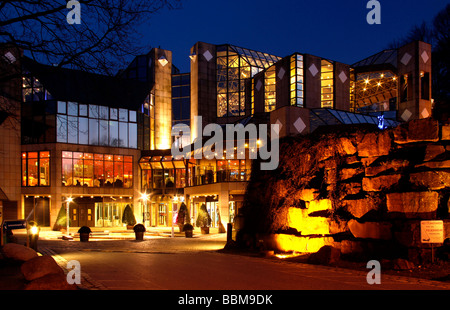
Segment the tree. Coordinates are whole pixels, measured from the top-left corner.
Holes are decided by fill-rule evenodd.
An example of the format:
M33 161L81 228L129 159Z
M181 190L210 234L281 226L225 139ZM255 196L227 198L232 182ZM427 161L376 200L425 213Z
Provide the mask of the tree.
M12 0L0 2L0 42L9 44L22 50L32 58L41 62L61 67L70 67L92 72L99 72L112 75L116 73L117 65L123 63L125 58L129 56L135 56L145 50L149 51L149 46L143 46L139 36L138 28L151 18L152 14L164 8L177 8L180 0L80 0L76 1L60 0ZM67 21L74 16L73 10L77 9L77 3L79 10L79 24L71 24Z
M390 48L397 48L412 41L420 40L428 43L432 45L432 95L434 100L433 117L441 121L448 121L450 118L450 4L447 4L445 8L440 11L434 18L431 23L422 22L422 24L413 26L406 36L392 42L387 46Z
M202 204L199 210L198 215L196 222L197 227L208 227L210 226L212 221L210 216L208 212L205 204Z
M124 212L122 218L122 223L124 223L130 226L134 226L136 224L136 220L132 209L131 209L130 205L127 205L124 210Z
M179 225L183 225L190 222L188 211L186 204L183 202L180 206L180 208L177 214L177 224Z

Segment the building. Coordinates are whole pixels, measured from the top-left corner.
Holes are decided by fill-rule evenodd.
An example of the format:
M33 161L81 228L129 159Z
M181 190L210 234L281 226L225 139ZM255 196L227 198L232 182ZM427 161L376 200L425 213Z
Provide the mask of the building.
M202 143L199 149L196 143L202 139L198 134L209 124L217 124L223 128L228 124L278 125L278 137L310 133L322 126L367 123L384 127L395 126L400 122L431 116L431 45L421 42L413 42L398 49L383 51L351 65L304 53L296 53L281 57L228 44L218 45L198 42L190 49L190 73L181 73L172 63L172 52L154 47L147 55L138 56L123 70L113 77L39 64L11 47L2 47L1 69L2 77L0 98L3 110L0 114L0 140L6 149L0 155L0 199L3 205L4 218L24 218L37 221L40 225L54 227L69 198L74 199L70 204L71 226L122 227L122 215L127 205L132 208L138 222L143 222L148 226L171 226L181 202L187 204L194 223L199 206L205 204L213 220L212 225L232 223L243 201L252 166L252 155L261 147L244 138L245 147L241 149L233 137L234 152L187 158L173 155L170 149L173 143L180 148L193 146L192 154L205 152ZM171 133L174 125L190 126L187 134ZM202 123L195 122L201 115Z

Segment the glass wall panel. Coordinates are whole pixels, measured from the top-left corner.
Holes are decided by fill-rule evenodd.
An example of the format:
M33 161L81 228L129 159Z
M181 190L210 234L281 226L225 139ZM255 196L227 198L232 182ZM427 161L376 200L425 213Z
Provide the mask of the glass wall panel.
M108 121L102 120L100 120L99 123L99 145L106 146L108 146L109 142L109 130Z
M89 119L89 144L92 145L98 145L99 137L99 120L97 119Z
M78 143L86 145L89 144L89 120L88 118L80 117L79 120L78 137L79 139Z
M118 147L119 145L118 122L116 121L110 121L109 124L109 146L111 146Z
M118 146L120 147L128 147L128 123L120 122L119 123L119 127Z
M57 115L57 142L63 143L67 143L67 116L63 115Z

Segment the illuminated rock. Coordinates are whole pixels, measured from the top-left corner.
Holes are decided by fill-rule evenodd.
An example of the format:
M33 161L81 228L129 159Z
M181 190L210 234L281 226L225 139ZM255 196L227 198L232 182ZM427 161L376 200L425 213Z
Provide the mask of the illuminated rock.
M274 234L268 237L268 243L272 245L272 247L278 251L288 252L313 253L319 251L324 245L333 245L333 238L329 237L314 237L316 238L308 237L300 237L292 235L282 234Z
M425 153L424 161L429 161L442 154L446 151L445 150L444 146L440 145L429 144L431 145L427 145Z
M384 162L376 166L369 166L365 168L365 175L366 177L375 176L379 174L388 170L397 171L408 166L409 165L409 161L401 159L395 159L390 161Z
M397 175L386 175L370 178L363 178L362 183L362 187L364 191L380 191L389 189L393 186L397 184L401 178L401 175L395 174Z
M446 188L450 187L450 172L440 171L423 171L425 172L412 173L410 176L410 182L417 186L423 186L431 190L437 190Z
M359 174L361 174L364 170L361 168L344 168L339 171L339 176L340 180L346 180L350 178L354 177Z
M400 218L401 216L409 217L422 217L421 213L435 212L438 209L439 195L437 192L428 191L424 192L413 192L395 193L391 193L386 195L387 199L387 209L389 213L399 213Z
M392 140L388 131L384 131L380 133L367 133L358 145L357 144L358 154L361 157L375 157L379 156L388 155L391 148L391 144Z
M362 217L370 211L378 209L379 203L373 199L369 198L364 198L366 199L345 200L344 199L343 204L348 212L357 218L361 218Z
M432 142L437 142L439 139L439 125L438 121L431 118L427 118L425 119L417 119L401 125L397 127L394 131L394 139L395 143L401 144L417 142L423 142L427 141Z
M355 238L365 238L387 240L391 240L392 236L391 230L392 224L384 222L370 222L360 223L355 220L349 220L348 225L350 231Z

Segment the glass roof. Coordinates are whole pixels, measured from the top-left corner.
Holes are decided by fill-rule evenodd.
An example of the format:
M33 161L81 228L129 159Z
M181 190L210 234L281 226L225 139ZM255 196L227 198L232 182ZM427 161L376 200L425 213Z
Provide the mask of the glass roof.
M229 45L230 48L235 52L239 54L249 65L258 67L263 68L267 68L283 58L276 56L248 49L239 47L233 45Z
M389 64L395 67L396 69L397 65L397 50L384 50L380 52L367 58L360 61L352 65L353 68L360 67L370 66L374 65Z
M311 132L312 132L321 126L333 125L346 124L371 124L378 125L378 115L367 115L342 111L335 110L331 109L310 109L310 120ZM391 119L385 118L385 124L389 127L396 127L399 123L396 121Z

